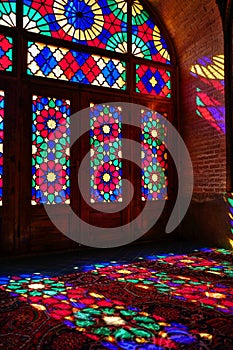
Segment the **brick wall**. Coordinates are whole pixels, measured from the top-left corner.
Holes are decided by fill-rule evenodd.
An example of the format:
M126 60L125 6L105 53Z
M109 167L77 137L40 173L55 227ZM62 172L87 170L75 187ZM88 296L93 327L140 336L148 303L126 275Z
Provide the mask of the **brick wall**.
M206 200L218 197L225 191L226 181L225 138L225 134L219 131L205 119L197 115L196 110L196 89L201 88L202 92L212 99L218 101L219 105L224 109L224 94L213 86L209 86L206 81L204 82L199 78L193 77L190 73L190 68L194 64L202 57L211 57L216 55L223 54L223 37L222 24L218 7L214 0L149 0L161 17L174 43L177 53L180 70L180 83L181 99L180 120L181 132L192 158L194 171L194 194L193 198L197 200Z

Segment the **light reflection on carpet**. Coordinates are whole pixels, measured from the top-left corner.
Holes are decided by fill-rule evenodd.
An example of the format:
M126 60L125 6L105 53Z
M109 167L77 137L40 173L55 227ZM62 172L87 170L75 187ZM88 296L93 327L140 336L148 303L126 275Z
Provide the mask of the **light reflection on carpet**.
M85 272L57 277L52 277L38 273L15 276L0 276L0 289L6 291L40 311L45 312L51 317L63 323L68 327L80 332L107 349L176 349L201 343L206 344L211 343L213 336L209 331L188 326L179 320L180 308L183 302L186 309L190 307L190 315L198 310L208 309L222 314L233 315L233 291L232 284L233 270L232 261L233 253L223 249L214 249L206 248L187 255L176 254L152 255L140 258L138 263L117 265L117 262L108 263L90 264L82 268Z

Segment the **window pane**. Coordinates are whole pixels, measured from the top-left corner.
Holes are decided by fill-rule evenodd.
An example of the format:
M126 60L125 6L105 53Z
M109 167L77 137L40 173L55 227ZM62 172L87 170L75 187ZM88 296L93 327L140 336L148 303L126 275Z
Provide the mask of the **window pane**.
M142 131L141 138L141 148L142 170L142 200L152 200L167 199L167 184L168 186L166 171L167 173L167 153L164 144L163 145L166 135L166 130L165 126L161 122L160 115L154 111L141 109L141 127Z
M151 67L144 65L138 65L137 63L136 68L136 92L145 94L156 95L158 96L170 98L171 96L171 82L170 78L171 74L170 72L163 69L159 69L152 67Z
M0 71L12 71L12 57L13 39L10 37L0 34Z
M32 131L32 204L37 204L41 203L46 204L69 203L70 199L70 186L69 182L70 164L69 148L70 140L70 101L62 99L38 96L34 95L32 105L33 116Z
M168 52L168 48L166 42L157 26L151 18L149 14L143 7L139 0L134 0L132 7L132 52L135 56L144 58L165 63L170 65L170 56Z
M126 89L126 63L115 59L113 59L76 51L40 43L28 42L28 69L27 71L29 75L33 75L74 82L114 88L124 90Z
M3 144L4 136L3 132L4 128L4 91L1 91L0 89L0 207L2 204L3 184L2 182L3 170Z
M16 26L16 0L10 0L4 1L4 0L0 2L0 25L9 26L11 27Z
M117 157L121 158L122 150L122 135L121 131L122 115L122 110L120 106L99 104L95 105L91 103L90 114L90 124L91 128L90 133L91 155L91 179L90 183L91 191L91 203L102 202L122 202L122 162Z
M53 2L40 0L24 0L24 6L23 10L24 16L24 28L32 32L82 44L102 48L113 51L121 52L125 52L127 48L127 5L126 0L81 0L77 1L69 0L54 0Z

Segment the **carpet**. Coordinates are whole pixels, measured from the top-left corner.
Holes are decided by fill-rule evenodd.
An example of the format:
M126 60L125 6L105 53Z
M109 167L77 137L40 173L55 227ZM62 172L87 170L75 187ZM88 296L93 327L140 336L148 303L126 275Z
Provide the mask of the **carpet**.
M41 273L27 273L13 276L0 276L0 349L57 349L61 350L92 349L126 349L135 350L146 349L151 350L174 349L233 349L233 252L224 249L204 248L188 254L170 254L153 255L132 264L119 264L115 262L93 265L88 271L52 277Z

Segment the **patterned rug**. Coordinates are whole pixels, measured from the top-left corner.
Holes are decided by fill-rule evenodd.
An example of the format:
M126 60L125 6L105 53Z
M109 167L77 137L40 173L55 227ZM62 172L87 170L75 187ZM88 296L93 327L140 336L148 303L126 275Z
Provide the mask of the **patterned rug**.
M128 349L133 350L146 349L150 350L175 349L233 349L233 252L222 249L205 248L186 255L167 254L150 256L136 263L120 265L113 261L108 264L91 266L90 271L55 277L39 273L23 274L16 276L0 276L0 349L57 349L62 350L91 349Z

